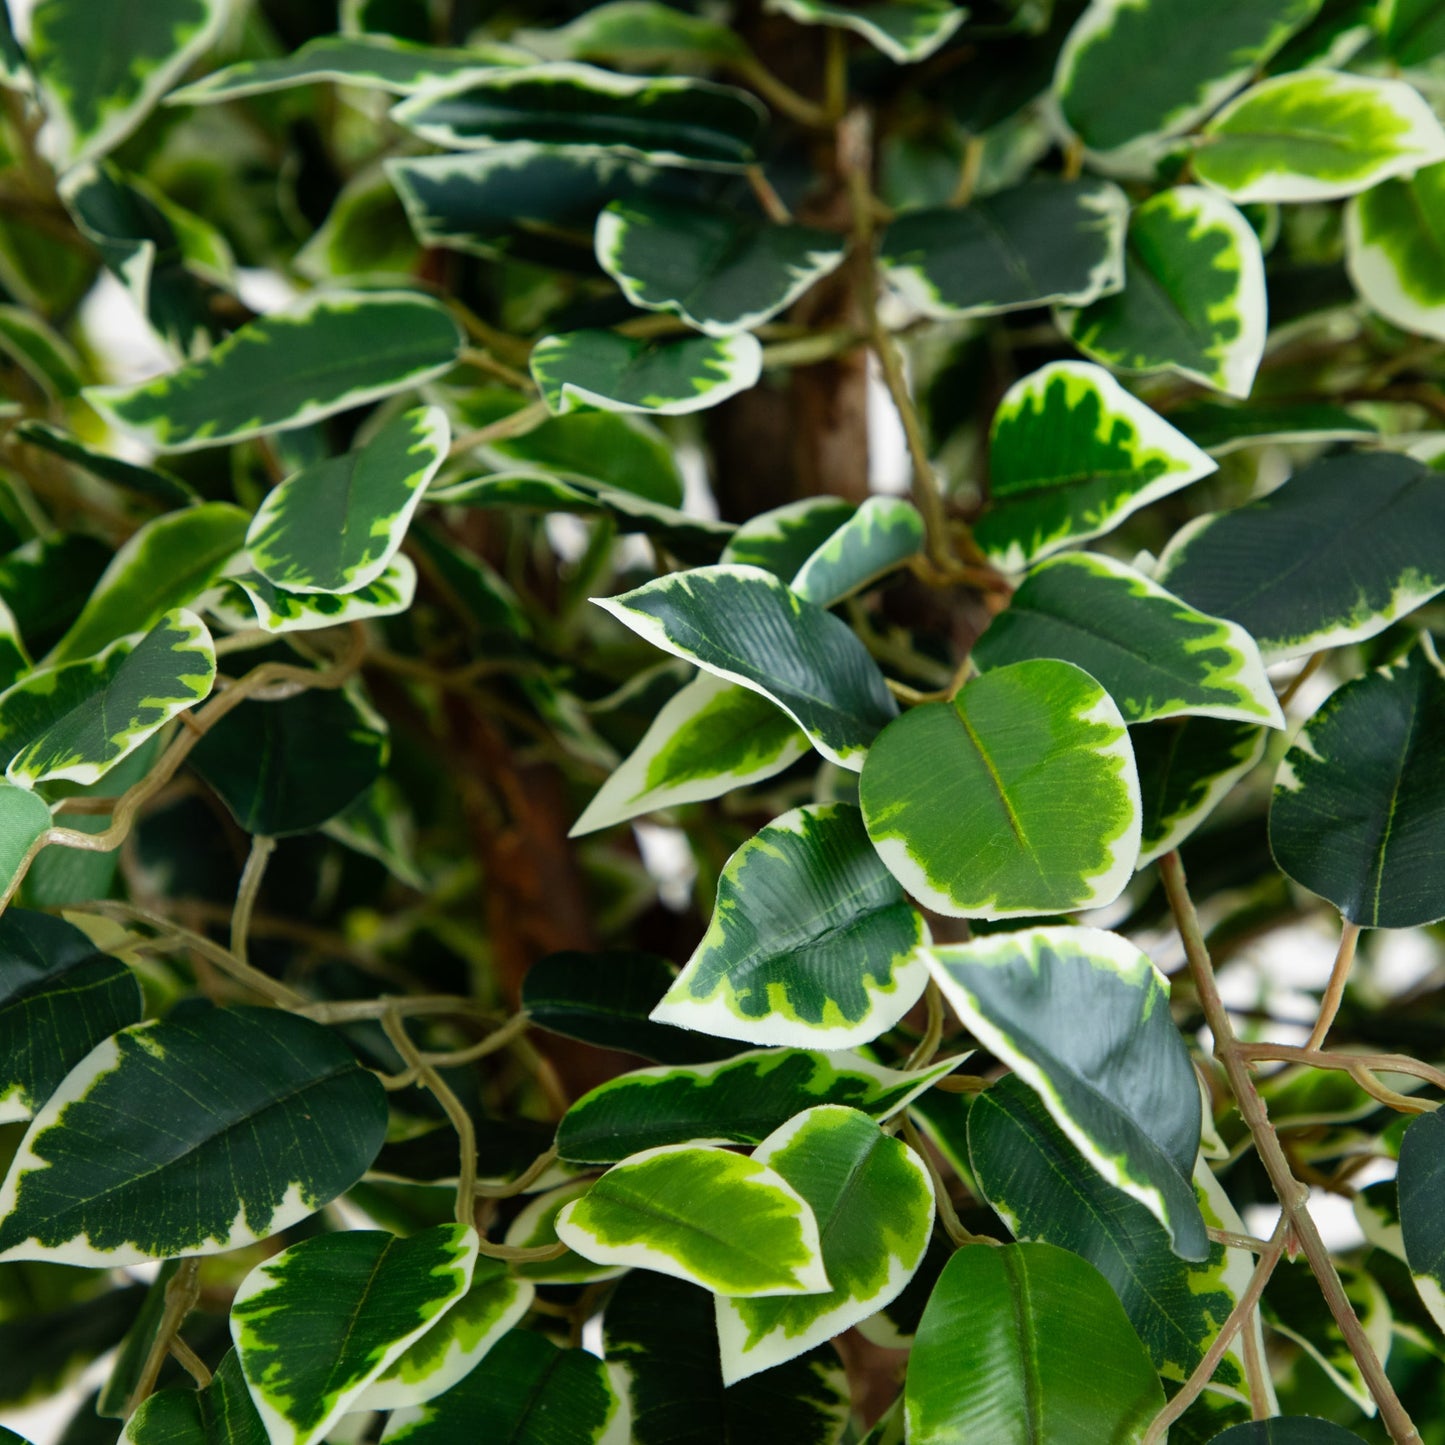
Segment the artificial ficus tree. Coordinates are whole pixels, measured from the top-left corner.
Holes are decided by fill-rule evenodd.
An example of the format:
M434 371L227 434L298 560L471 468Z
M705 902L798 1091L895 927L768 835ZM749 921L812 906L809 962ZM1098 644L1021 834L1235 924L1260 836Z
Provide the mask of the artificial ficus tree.
M1445 1442L1445 1026L1438 921L1445 916L1445 441L1444 18L1434 0L933 0L478 5L457 0L110 0L37 0L0 15L0 1418L65 1392L97 1360L64 1439L135 1445L840 1442ZM1334 965L1292 991L1251 963L1328 941ZM1331 1196L1352 1206L1355 1232L1321 1233Z

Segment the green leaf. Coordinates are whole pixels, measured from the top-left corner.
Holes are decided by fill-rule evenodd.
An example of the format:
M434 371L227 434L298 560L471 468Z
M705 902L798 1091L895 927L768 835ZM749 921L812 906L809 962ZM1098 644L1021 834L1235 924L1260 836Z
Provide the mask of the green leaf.
M1172 1253L1167 1234L1142 1204L1107 1185L1079 1154L1025 1083L1016 1074L998 1081L976 1100L968 1115L968 1150L974 1175L988 1201L1020 1241L1040 1241L1070 1250L1096 1267L1113 1288L1162 1377L1183 1383L1197 1366L1248 1283L1252 1264L1244 1253L1211 1243L1207 1260L1192 1265ZM1214 1372L1215 1383L1247 1393L1242 1345L1237 1338ZM1218 1228L1237 1228L1237 1222L1223 1223L1210 1201L1223 1195L1201 1162L1193 1175L1196 1195Z
M1445 17L1432 0L1381 0L1376 10L1376 22L1384 49L1394 61L1403 66L1416 66L1432 59L1445 50Z
M1164 1394L1152 1364L1110 1286L1092 1265L1065 1250L1035 1242L991 1248L980 1244L959 1249L949 1262L927 1308L909 1359L905 1391L908 1445L956 1445L963 1441L1109 1441L1113 1445L1135 1445L1164 1403Z
M204 607L227 625L240 630L256 627L273 634L319 629L407 611L413 601L416 585L416 568L407 556L397 552L378 577L359 588L345 593L314 592L298 593L283 590L259 573L248 569L230 572L219 587L204 598Z
M1352 199L1345 212L1347 267L1358 293L1372 309L1406 331L1445 340L1445 166L1444 162L1420 169L1412 176L1387 181Z
M1054 88L1064 120L1092 152L1110 152L1160 149L1160 142L1188 131L1251 77L1320 7L1320 0L1218 0L1207 6L1192 5L1188 0L1094 0L1070 32L1058 59ZM1168 66L1157 63L1162 55L1170 57Z
M11 18L5 4L0 2L0 87L30 96L34 91L34 80L22 49L15 37Z
M675 313L709 336L720 337L759 326L783 310L844 260L844 244L839 234L796 225L777 225L733 211L642 197L614 201L598 216L594 244L599 265L617 281L628 301L640 308Z
M46 149L61 169L102 154L116 146L137 127L161 95L215 39L230 9L225 0L117 0L107 5L100 23L89 0L40 0L33 11L29 58L41 81L48 123Z
M1420 1115L1409 1123L1400 1144L1397 1181L1400 1224L1406 1258L1421 1299L1440 1329L1445 1329L1445 1210L1441 1210L1445 1192L1445 1117L1433 1112Z
M825 1105L803 1112L769 1136L753 1154L754 1160L771 1168L797 1191L817 1217L824 1266L832 1288L825 1293L764 1299L718 1299L717 1314L723 1378L727 1385L793 1359L851 1327L897 1298L921 1263L933 1227L934 1189L928 1172L918 1154L854 1109Z
M802 1110L824 1103L848 1105L878 1120L886 1120L962 1063L965 1056L955 1056L918 1071L896 1072L855 1054L781 1049L750 1052L716 1062L686 1067L664 1067L632 1071L594 1089L571 1106L557 1131L559 1155L568 1162L607 1164L658 1146L690 1141L755 1145Z
M143 1017L140 985L125 964L98 951L80 930L57 918L11 906L0 917L0 1122L29 1119L57 1088L69 1070L106 1037ZM49 812L33 795L17 793L45 812L48 827Z
M421 262L421 250L395 187L379 166L359 171L342 188L323 221L292 259L298 273L319 284L344 283L398 286L408 284Z
M736 60L750 54L744 41L731 26L651 0L616 0L591 8L567 24L553 29L519 30L513 38L545 59L588 60L627 69L654 69L671 65L686 68Z
M53 820L48 805L33 792L6 782L0 782L0 900L8 900L20 871L33 846L50 828Z
M140 496L156 500L173 507L190 505L199 499L188 483L159 468L138 465L88 447L69 434L38 420L28 420L15 427L15 434L24 441L59 456L89 474Z
M868 1042L894 1026L919 998L927 982L927 927L871 845L857 808L833 803L796 809L770 823L729 858L721 873L711 924L683 971L651 1014L655 1021L759 1044L844 1048Z
M820 1253L818 1224L809 1205L781 1176L757 1160L714 1146L684 1144L655 1148L626 1158L603 1175L584 1197L566 1206L556 1221L557 1236L576 1252L598 1263L650 1269L699 1284L722 1296L765 1296L817 1292L830 1287Z
M510 1247L536 1248L553 1246L559 1243L556 1227L556 1219L567 1205L589 1192L594 1181L583 1177L539 1195L534 1195L512 1221L505 1236L505 1243ZM513 1265L514 1274L540 1284L588 1284L614 1279L628 1272L621 1266L596 1264L569 1248L561 1256L548 1260L524 1261Z
M435 86L397 105L391 113L396 122L424 140L451 149L486 148L497 143L528 141L553 145L581 145L656 164L735 170L753 163L767 112L747 91L688 77L629 76L576 63L560 62L492 72Z
M1201 1118L1199 1089L1187 1047L1168 1010L1169 985L1147 957L1121 936L1090 928L1046 926L933 949L932 973L944 995L979 1042L1012 1067L1039 1098L1063 1133L1104 1180L1139 1202L1167 1229L1173 1251L1185 1260L1207 1260L1210 1246L1191 1181L1199 1149Z
M1139 870L1178 846L1200 826L1234 787L1263 757L1269 736L1265 729L1247 724L1200 717L1189 717L1129 729L1139 776L1142 805L1141 849L1137 866Z
M1207 453L1217 458L1243 448L1267 445L1372 440L1380 435L1377 425L1341 406L1321 402L1269 403L1247 406L1213 402L1204 402L1172 410L1170 422Z
M502 1262L478 1256L469 1289L457 1301L358 1395L349 1407L352 1411L400 1409L421 1404L442 1394L469 1374L486 1354L529 1312L536 1291L530 1282L513 1278Z
M969 10L945 0L875 0L857 6L823 0L768 0L767 9L784 14L799 24L841 27L859 34L897 64L906 64L925 60L949 40L968 16Z
M1362 1437L1327 1420L1310 1416L1276 1417L1238 1424L1213 1437L1212 1445L1364 1445Z
M189 755L190 764L217 793L245 832L273 837L312 831L342 812L376 781L387 757L386 737L375 728L377 719L344 692L312 690L278 702L244 702L205 734Z
M792 579L791 588L800 598L829 608L910 560L922 550L925 532L921 515L911 502L898 498L868 497L854 514L814 550Z
M241 328L201 360L137 386L88 387L84 397L118 429L161 451L189 451L303 425L434 379L453 365L463 337L447 310L431 298L412 292L330 293L316 294L286 312L260 318Z
M1216 470L1216 463L1097 365L1055 361L1010 386L996 410L990 430L990 504L976 525L976 539L986 554L1005 570L1016 572L1066 545L1105 534L1134 512Z
M1386 453L1358 453L1314 461L1273 492L1241 507L1198 519L1175 535L1156 568L1156 579L1179 597L1208 614L1233 619L1254 637L1267 663L1371 638L1445 588L1445 476L1410 458Z
M755 337L745 333L716 337L691 337L680 340L631 339L606 330L581 330L542 338L531 351L530 370L549 409L557 416L585 406L611 411L679 415L709 408L756 384L761 371L761 348Z
M220 1363L210 1384L201 1390L182 1388L167 1389L145 1399L128 1421L122 1439L129 1445L270 1445L266 1429L248 1391L237 1354L230 1350Z
M713 1298L695 1286L648 1271L629 1272L608 1298L604 1316L604 1337L608 1367L631 1402L634 1445L725 1445L746 1440L751 1445L837 1445L850 1416L847 1377L835 1352L827 1345L724 1388L719 1360Z
M14 628L8 619L0 619L0 630L12 635L16 628L32 649L53 640L77 615L86 596L112 559L112 550L91 536L74 532L34 538L0 557L0 598L13 616Z
M1445 132L1420 94L1406 82L1350 75L1328 70L1304 70L1266 79L1230 103L1204 129L1193 162L1198 179L1238 202L1324 200L1354 195L1390 178L1445 160Z
M155 518L136 531L118 551L92 591L78 619L46 658L47 665L54 666L96 656L119 637L149 629L171 610L192 604L201 596L243 544L249 519L245 512L229 503L211 502Z
M1351 681L1332 694L1301 730L1279 768L1269 818L1270 845L1278 864L1291 878L1335 904L1346 918L1365 927L1404 928L1445 918L1445 880L1437 850L1445 815L1445 680L1432 650L1422 644L1399 663Z
M471 50L437 48L378 34L318 36L278 59L241 61L168 94L166 105L209 104L326 81L406 96L459 74L482 71L494 64L514 63L521 53L484 45Z
M1155 195L1133 210L1128 224L1124 288L1081 310L1062 314L1059 321L1072 342L1093 359L1124 372L1169 371L1233 396L1248 397L1264 350L1267 327L1264 263L1258 237L1244 216L1227 200L1199 187L1181 186Z
M278 587L298 593L351 593L379 579L398 550L417 506L446 457L451 435L446 415L439 407L422 407L403 413L382 427L364 444L342 455L302 469L269 492L250 525L246 540L254 568Z
M923 905L953 917L1010 918L1101 906L1117 897L1135 868L1140 824L1138 781L1123 721L1113 701L1092 678L1068 662L1042 659L1012 664L968 683L951 702L926 703L911 709L884 730L870 748L860 781L859 797L868 834L891 872Z
M842 767L858 771L871 741L898 710L878 667L851 629L836 617L797 596L770 574L752 566L717 566L670 574L615 598L592 600L655 646L772 700L797 723L820 753Z
M22 787L61 778L85 785L97 781L177 715L208 697L216 674L215 650L208 630L196 615L180 608L167 614L145 635L118 640L94 658L29 673L0 696L0 754L11 755L5 776Z
M820 496L803 498L757 514L739 524L724 550L721 559L724 563L758 567L770 572L784 583L791 583L812 556L859 511L856 506L837 497Z
M497 1342L480 1364L449 1390L415 1409L394 1414L383 1435L384 1445L477 1445L481 1441L523 1445L625 1445L630 1438L628 1412L614 1391L602 1361L581 1349L561 1349L540 1334L514 1328Z
M51 400L74 396L82 387L81 374L83 363L71 345L40 317L19 306L0 305L0 352L7 353Z
M258 1265L242 1280L231 1307L231 1331L250 1393L273 1445L306 1445L325 1436L373 1382L469 1289L477 1250L476 1231L454 1224L430 1229L404 1240L382 1231L357 1230L319 1235L298 1243Z
M1124 239L1129 203L1117 186L1105 180L1063 181L1041 177L976 200L967 207L920 210L905 215L891 225L881 241L879 261L888 280L919 313L940 319L991 315L1053 303L1082 306L1119 289L1124 281Z
M46 1259L108 1268L158 1258L228 1250L278 1232L318 1209L358 1180L380 1149L386 1126L386 1096L376 1079L359 1067L347 1046L321 1025L280 1010L189 1008L165 1020L128 1027L97 1046L66 1078L33 1120L0 1190L0 1259Z
M1050 559L1033 570L980 638L971 655L983 673L1029 658L1055 658L1074 663L1093 677L1112 696L1127 724L1189 714L1284 726L1284 718L1252 637L1236 624L1199 613L1142 574L1102 554L1076 553Z

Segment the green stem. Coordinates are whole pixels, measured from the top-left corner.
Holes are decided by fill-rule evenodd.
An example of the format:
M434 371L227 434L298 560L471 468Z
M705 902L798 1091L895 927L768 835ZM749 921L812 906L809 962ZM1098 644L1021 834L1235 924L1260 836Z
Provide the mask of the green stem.
M268 861L277 844L274 838L259 834L252 837L250 851L240 880L231 923L231 955L243 965L248 965L248 943L251 918Z

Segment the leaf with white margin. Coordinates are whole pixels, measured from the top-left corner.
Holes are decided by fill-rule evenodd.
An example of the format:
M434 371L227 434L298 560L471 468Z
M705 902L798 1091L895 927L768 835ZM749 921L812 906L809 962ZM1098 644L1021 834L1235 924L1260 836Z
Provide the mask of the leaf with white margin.
M728 1385L794 1358L846 1330L891 1302L905 1287L922 1261L932 1230L935 1199L931 1176L917 1153L856 1110L826 1104L801 1113L764 1140L752 1157L783 1177L808 1204L817 1219L824 1266L832 1286L827 1293L756 1300L718 1297L716 1307L724 1385Z
M453 365L464 340L456 323L443 305L418 292L317 292L286 311L261 317L240 328L202 359L138 385L90 387L82 395L117 429L160 451L189 451L296 427L416 386L441 375Z
M412 517L429 484L446 459L451 427L441 407L427 406L402 413L380 428L367 442L339 457L330 458L296 472L268 493L251 523L245 542L255 569L281 589L295 593L351 593L379 578L400 547Z
M911 709L881 732L870 749L860 778L859 797L869 836L891 872L923 905L950 916L1004 919L1103 906L1116 898L1134 872L1140 837L1140 800L1133 756L1119 709L1097 681L1071 663L1037 658L997 669L965 685L951 702L928 702Z
M1285 727L1285 720L1253 638L1238 624L1198 612L1141 573L1099 553L1075 553L1052 558L1034 568L979 639L972 655L982 673L1028 658L1055 658L1074 663L1092 676L1111 695L1127 724L1192 714Z
M566 1206L591 1190L594 1181L590 1178L574 1179L547 1192L533 1196L508 1227L504 1241L508 1247L537 1248L554 1246L559 1242L555 1227L557 1217ZM512 1271L518 1277L542 1284L584 1284L613 1279L626 1272L623 1266L597 1264L567 1248L559 1257L548 1260L520 1261L512 1265Z
M977 541L986 554L1006 571L1015 572L1067 545L1106 533L1134 512L1216 470L1217 464L1171 425L1127 391L1102 367L1082 362L1054 362L1010 386L998 406L990 430L990 502L974 529Z
M710 1063L642 1069L620 1076L594 1089L573 1104L557 1129L557 1145L561 1159L574 1163L611 1164L641 1150L683 1142L756 1144L802 1110L824 1103L847 1105L879 1121L888 1119L966 1061L967 1055L956 1055L916 1071L894 1071L856 1054L769 1048Z
M902 498L870 497L835 532L818 546L792 579L791 588L797 595L820 606L828 608L906 563L922 549L925 531L921 515L912 503Z
M530 370L550 411L558 416L583 407L661 415L679 415L707 409L755 385L761 373L761 345L750 333L668 340L626 337L607 330L581 330L542 338L531 351Z
M1201 1135L1200 1094L1189 1051L1169 1012L1169 984L1144 953L1119 935L1094 928L1045 926L932 949L932 974L945 997L980 1043L1009 1065L1034 1092L1072 1144L1103 1179L1143 1205L1168 1231L1173 1252L1184 1260L1206 1260L1211 1246L1192 1183Z
M107 152L133 132L166 89L214 41L230 10L229 0L109 0L100 14L91 0L39 0L32 15L29 59L42 84L47 124L42 145L60 170Z
M223 1358L209 1384L202 1389L168 1388L146 1398L129 1418L121 1439L128 1445L269 1445L269 1437L247 1389L237 1353L230 1349Z
M1388 453L1359 452L1313 461L1272 492L1243 506L1195 519L1174 535L1159 561L1155 578L1170 591L1205 613L1234 620L1254 637L1266 662L1279 661L1373 637L1445 589L1445 475L1412 458Z
M34 91L34 80L24 53L15 36L12 22L6 5L0 2L0 88L17 92L24 95L32 95Z
M10 356L51 401L72 397L81 389L84 364L72 346L44 319L21 306L0 304L0 351Z
M53 821L48 805L33 792L0 780L0 907L8 900L17 885L21 869L31 855L31 849L49 829ZM4 1114L4 1105L0 1103L0 1115Z
M655 164L739 171L754 162L767 113L755 96L735 88L686 76L626 75L578 63L556 62L494 71L433 86L399 103L390 113L396 123L424 140L448 149L485 149L502 142L544 140L551 144L583 145Z
M677 314L706 335L718 337L755 328L779 313L843 261L845 247L839 234L796 225L780 225L731 210L642 197L613 201L597 218L594 245L598 261L635 307Z
M344 593L301 593L285 591L248 566L230 573L202 601L207 611L233 629L242 630L256 627L273 634L320 629L405 612L412 604L416 586L416 567L406 555L399 552L391 558L380 575L360 588Z
M1142 805L1141 847L1137 866L1140 870L1186 840L1209 816L1235 786L1264 757L1269 735L1267 729L1243 723L1196 716L1132 727L1129 732L1139 776Z
M1430 1111L1412 1120L1401 1139L1397 1180L1399 1217L1405 1255L1419 1296L1439 1328L1445 1332L1445 1207L1445 1115Z
M738 524L720 557L722 563L759 567L772 573L782 582L791 583L810 557L856 513L858 508L853 504L833 496L814 496L800 499L760 513Z
M746 43L731 25L682 11L656 0L615 0L589 9L565 25L550 29L522 29L514 32L513 39L547 60L585 60L621 69L654 70L672 66L685 69L724 65L750 55Z
M719 1295L746 1297L817 1293L830 1288L822 1260L817 1222L809 1205L780 1175L756 1160L716 1146L683 1144L651 1149L624 1159L600 1178L586 1196L567 1205L556 1221L557 1236L576 1252L598 1263L647 1268L701 1285Z
M881 672L853 631L838 618L797 596L770 573L754 567L720 565L671 574L622 595L592 600L653 645L772 700L797 723L820 753L843 768L859 771L870 743L898 711Z
M478 1241L475 1230L457 1223L430 1228L403 1239L382 1230L354 1230L323 1234L304 1240L260 1263L241 1281L230 1310L230 1330L252 1398L273 1445L307 1445L324 1437L365 1391L470 1288Z
M857 808L843 803L799 807L770 823L729 857L720 874L711 924L684 969L650 1015L654 1021L759 1044L840 1049L869 1042L893 1027L921 996L929 975L923 950L931 940L926 925L870 843Z
M1218 457L1249 447L1283 444L1313 444L1340 441L1368 441L1379 437L1379 425L1343 406L1323 402L1271 403L1245 406L1211 401L1197 403L1170 411L1170 422L1210 455Z
M541 1334L522 1329L508 1331L473 1369L446 1392L418 1406L394 1412L382 1435L383 1445L492 1445L627 1445L632 1438L630 1415L625 1399L619 1398L602 1361L581 1348L562 1349Z
M111 1268L182 1255L219 1253L272 1235L309 1215L355 1183L374 1159L385 1137L386 1093L336 1034L307 1019L277 1009L196 1007L122 1030L99 1045L72 1070L33 1120L0 1190L0 1259L34 1259Z
M933 54L952 37L968 16L968 9L945 0L872 0L860 5L833 3L829 0L767 0L764 9L786 15L799 24L841 27L858 34L897 64L917 63Z
M1217 114L1201 132L1193 163L1198 179L1238 203L1267 201L1296 202L1336 199L1365 191L1383 181L1445 160L1445 131L1420 93L1407 83L1313 68L1270 78L1252 87Z
M1345 210L1346 266L1358 293L1373 310L1404 330L1445 341L1445 162L1422 168L1410 176L1387 181L1352 199Z
M1064 121L1089 149L1115 165L1131 160L1133 151L1158 151L1168 139L1188 131L1242 85L1320 8L1320 0L1214 0L1206 7L1184 0L1094 0L1072 28L1059 54L1053 86ZM1169 65L1157 64L1162 54L1169 55Z
M1125 372L1169 371L1233 396L1248 397L1263 353L1267 329L1267 305L1263 256L1257 234L1237 208L1221 196L1197 186L1181 186L1154 195L1132 211L1128 226L1124 288L1081 310L1060 313L1060 326L1079 349L1096 361Z
M197 494L187 482L157 467L138 465L88 446L69 433L32 418L15 427L15 435L27 443L55 454L91 476L144 497L162 502L169 507L186 507L199 501Z
M22 788L61 778L84 785L96 782L174 717L208 697L217 674L214 647L209 631L195 614L179 608L167 614L145 635L120 639L96 657L30 673L0 695L0 755L10 755L5 777Z
M350 1403L349 1411L396 1410L422 1404L443 1393L469 1374L499 1340L521 1322L531 1307L536 1292L532 1282L513 1278L504 1262L478 1256L469 1289Z
M1038 178L976 200L965 208L949 207L916 211L903 215L886 230L880 245L879 263L888 281L916 311L939 320L992 315L1049 304L1084 306L1124 285L1124 242L1128 211L1127 196L1110 181L1094 179L1072 181Z
M215 103L324 81L408 96L438 81L501 64L515 64L526 58L524 52L496 46L480 46L473 49L445 49L416 43L385 34L325 35L313 38L289 54L276 59L248 60L233 64L169 93L164 103L171 106Z

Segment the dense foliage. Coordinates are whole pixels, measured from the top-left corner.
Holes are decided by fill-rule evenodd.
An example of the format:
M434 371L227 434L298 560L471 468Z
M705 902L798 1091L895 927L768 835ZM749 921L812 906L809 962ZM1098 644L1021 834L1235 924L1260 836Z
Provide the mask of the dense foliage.
M1445 675L1431 632L1445 623L1445 7L1436 0L737 0L737 5L555 0L39 0L0 19L0 1413L80 1390L65 1444L304 1445L320 1442L750 1445L1445 1441Z

